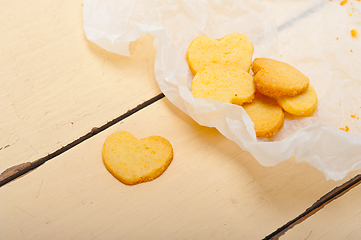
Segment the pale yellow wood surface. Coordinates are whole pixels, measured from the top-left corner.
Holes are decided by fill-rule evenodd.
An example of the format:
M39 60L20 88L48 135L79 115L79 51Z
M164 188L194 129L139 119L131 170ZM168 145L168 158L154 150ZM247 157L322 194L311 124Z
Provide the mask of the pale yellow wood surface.
M282 239L306 239L310 240L314 239L321 240L339 239L358 240L361 238L361 211L360 206L361 190L361 186L357 186L344 195L325 206L321 211L309 218L301 224L296 226L285 234Z
M290 160L273 167L262 167L252 156L224 137L217 130L200 126L170 103L167 99L162 99L116 125L55 158L30 173L0 188L0 239L261 239L300 214L322 196L359 172L352 172L341 182L326 181L322 173L305 163L300 164ZM155 51L151 36L145 36L130 45L131 58L123 57L106 51L86 40L82 26L82 1L61 0L17 1L1 0L0 17L0 136L0 172L13 165L38 159L68 143L154 96L160 93L153 71ZM139 138L155 135L166 137L174 147L175 157L167 171L159 178L151 182L130 187L119 182L104 167L101 156L102 144L107 136L118 129L130 131ZM361 234L359 226L360 213L357 199L361 198L361 190L357 187L287 233L282 239L357 239ZM309 2L301 8L294 8L286 3L280 8L275 5L278 27L299 13L309 9Z
M301 213L323 195L342 182L326 181L322 173L308 165L287 161L275 167L263 167L248 153L239 148L235 143L227 139L214 129L200 126L173 105L166 99L162 99L121 122L46 163L23 177L7 184L0 188L0 239L261 239ZM154 181L134 186L126 186L113 177L103 165L101 154L102 144L107 136L116 130L126 130L131 132L138 138L156 135L164 136L172 143L175 155L173 161L166 172ZM339 222L336 217L328 221Z
M90 131L94 127L100 126L117 117L146 100L160 93L154 74L154 66L155 50L152 37L147 35L132 43L130 47L131 57L123 57L106 51L87 40L84 33L82 18L82 1L65 0L11 1L1 1L0 16L0 134L0 173L8 167L28 161L32 161L44 156Z

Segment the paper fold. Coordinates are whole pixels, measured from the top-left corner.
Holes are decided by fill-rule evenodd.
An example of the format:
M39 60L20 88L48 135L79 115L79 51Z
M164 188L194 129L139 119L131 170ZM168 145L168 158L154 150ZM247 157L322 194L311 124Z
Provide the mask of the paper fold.
M154 72L161 90L171 102L203 126L215 127L226 137L236 142L241 148L250 152L262 165L273 166L295 155L297 161L305 161L324 173L327 179L339 180L345 177L350 171L361 167L361 120L350 116L354 114L361 118L361 72L359 68L361 61L361 41L352 38L348 32L353 28L358 27L361 33L361 23L350 16L348 11L353 11L354 15L361 16L357 9L340 8L339 4L326 1L291 1L295 7L288 8L288 12L296 11L298 15L287 20L274 11L282 1L160 1L84 0L84 30L87 38L107 50L123 55L129 56L129 43L148 33L155 37L154 45L157 50ZM288 116L282 129L271 141L256 138L252 122L241 106L223 103L210 99L194 99L189 89L192 77L185 58L188 46L195 37L203 35L218 39L232 32L239 32L248 36L255 48L254 57L266 57L276 59L293 65L308 76L319 97L318 110L310 117L300 118ZM340 131L339 127L349 126L350 132Z

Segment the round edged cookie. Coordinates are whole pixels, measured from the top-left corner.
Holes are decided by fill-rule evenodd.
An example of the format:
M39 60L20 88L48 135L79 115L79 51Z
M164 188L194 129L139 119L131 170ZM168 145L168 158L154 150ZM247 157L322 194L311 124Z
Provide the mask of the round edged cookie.
M195 98L204 98L215 99L221 102L241 105L244 103L253 101L255 89L252 77L249 73L236 67L229 67L215 66L213 67L209 67L203 70L199 71L193 79L191 86L191 92Z
M110 173L124 184L131 185L150 181L160 176L169 166L173 158L173 148L168 140L159 136L152 136L139 140L130 133L126 131L120 131L113 133L107 137L103 145L102 154L104 165Z
M301 93L307 89L309 85L309 78L292 66L286 63L280 62L272 59L264 58L256 58L252 64L252 70L254 73L254 81L257 89L263 94L270 97L282 97L286 96L290 97L295 96Z
M317 95L313 87L310 85L307 90L296 96L292 97L283 97L277 98L277 101L280 106L287 112L294 115L302 116L306 116L312 114L316 110L317 106L318 98L317 100Z
M257 137L270 137L281 129L284 123L284 113L281 107L277 103L275 99L268 97L256 91L254 100L250 103L244 104L243 107L253 122L255 131Z
M224 66L228 66L232 65L245 71L249 72L252 61L252 57L254 48L250 40L245 35L238 33L233 33L227 35L220 39L213 39L206 36L201 36L194 39L191 43L188 49L186 57L191 71L194 76L195 76L197 72L206 68L212 66L219 64Z

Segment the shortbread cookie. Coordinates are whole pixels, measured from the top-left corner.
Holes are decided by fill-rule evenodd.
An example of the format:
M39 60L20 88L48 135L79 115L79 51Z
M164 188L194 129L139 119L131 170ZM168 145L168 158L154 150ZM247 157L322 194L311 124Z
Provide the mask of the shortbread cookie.
M252 77L250 74L240 69L235 67L231 68L226 68L222 66L215 66L213 67L209 67L205 69L198 72L194 78L192 82L191 91L195 98L205 98L216 99L221 102L228 103L232 103L240 105L247 102L251 102L253 100L255 89Z
M288 64L274 60L265 58L258 58L253 61L252 67L252 71L256 74L254 76L254 80L257 90L266 95L270 97L281 97L286 96L291 97L297 95L301 93L307 89L309 84L309 78L304 75L300 71Z
M249 72L252 61L252 57L254 49L252 43L245 35L237 33L227 35L220 39L213 39L205 36L201 36L194 39L191 43L187 52L187 60L191 71L194 76L197 72L204 69L209 66L212 66L220 64L224 66L228 66L232 65L245 71Z
M281 107L278 105L276 100L272 98L263 95L256 91L255 97L252 103L244 104L243 107L253 122L255 131L257 137L270 137L281 129L283 125L284 121L284 113Z
M277 101L280 106L287 112L294 115L302 116L306 116L311 114L316 110L317 106L317 101L318 101L316 92L315 91L312 86L309 86L307 90L300 94L296 96L292 97L283 97L277 98Z
M168 140L159 136L152 136L139 140L130 133L126 131L119 131L112 134L105 140L102 151L103 161L107 169L112 175L125 184L132 185L153 180L158 177L167 169L173 158L173 148Z

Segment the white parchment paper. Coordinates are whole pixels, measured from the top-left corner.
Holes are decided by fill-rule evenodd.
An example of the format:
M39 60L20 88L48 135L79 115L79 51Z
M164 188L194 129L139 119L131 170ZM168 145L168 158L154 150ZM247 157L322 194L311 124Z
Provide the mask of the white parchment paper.
M84 0L84 28L87 38L107 50L123 55L129 56L129 43L148 33L155 37L154 44L157 50L154 72L161 90L170 101L201 125L217 128L224 136L236 142L241 148L250 152L262 165L273 166L295 155L297 161L305 161L323 172L327 179L340 180L350 171L361 167L361 36L353 38L349 32L353 29L357 29L361 35L361 2L355 1L342 6L336 1L321 0L317 1L311 0L298 1L264 0L241 1L233 0L204 1L176 0L133 1L129 0ZM241 106L223 103L209 99L195 99L190 92L192 77L185 58L188 46L195 37L203 35L218 39L234 31L247 35L255 47L254 57L264 57L276 59L291 64L308 76L319 97L318 109L312 116L303 118L286 115L284 127L271 139L256 139L252 122ZM339 129L349 127L349 133Z

